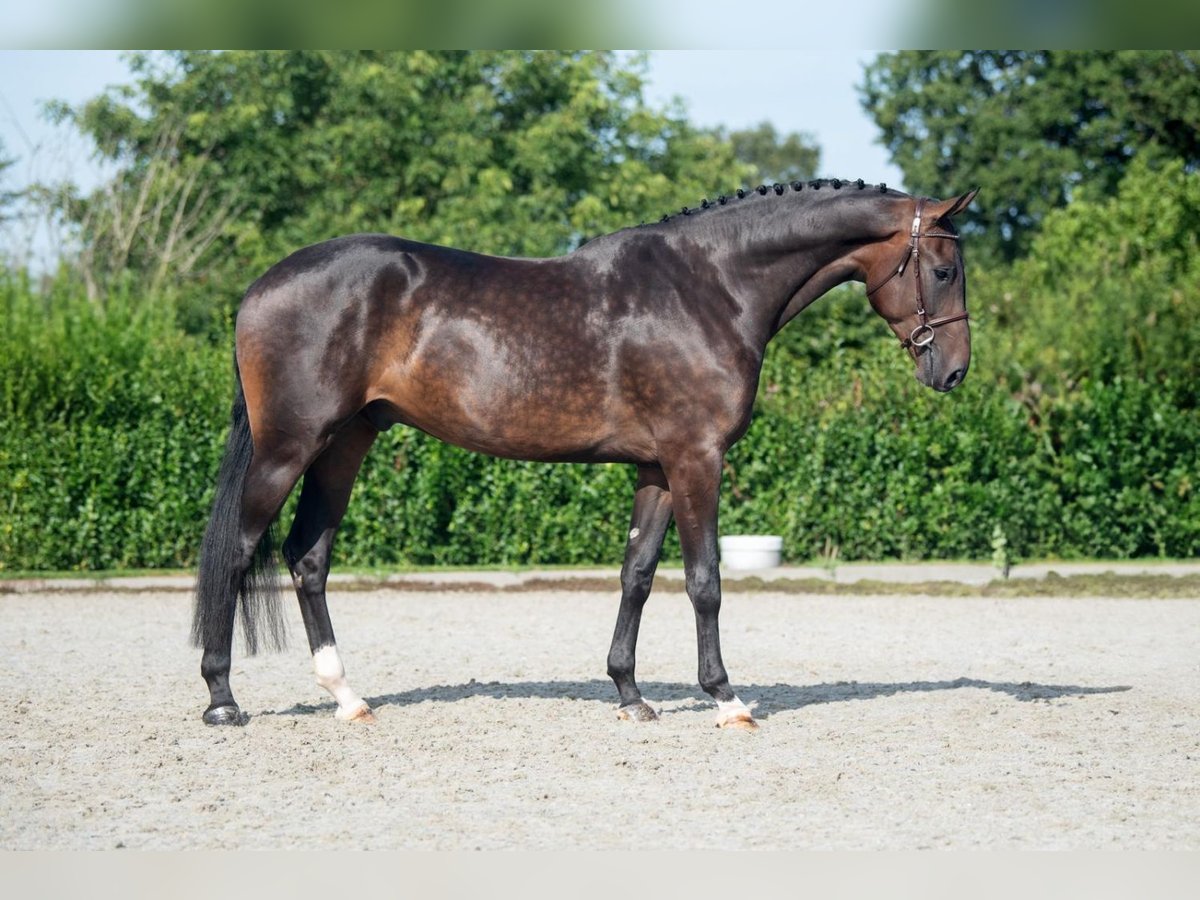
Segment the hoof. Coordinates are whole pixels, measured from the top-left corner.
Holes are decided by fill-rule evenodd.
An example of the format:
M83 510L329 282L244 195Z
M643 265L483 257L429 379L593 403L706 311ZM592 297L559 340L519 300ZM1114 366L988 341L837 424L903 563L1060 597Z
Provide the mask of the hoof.
M717 723L717 727L724 729L734 729L746 731L755 731L759 730L759 725L749 713L735 715Z
M345 712L339 707L335 714L336 719L348 722L354 722L364 724L373 724L377 721L369 705L364 703L348 712Z
M617 711L618 718L625 721L644 722L657 721L659 717L655 711L644 702L640 702L621 707Z
M249 715L245 713L236 704L211 707L204 712L203 717L204 723L210 726L224 725L243 726L249 721Z
M716 721L717 727L725 729L737 729L749 731L754 731L758 729L758 725L753 718L751 711L742 701L735 697L729 701L718 701L718 713Z

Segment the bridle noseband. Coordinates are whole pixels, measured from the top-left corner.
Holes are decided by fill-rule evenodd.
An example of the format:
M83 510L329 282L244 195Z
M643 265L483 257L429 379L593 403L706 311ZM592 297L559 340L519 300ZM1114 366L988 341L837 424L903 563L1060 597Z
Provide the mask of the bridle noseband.
M927 198L919 198L916 203L916 207L910 234L910 240L898 267L880 283L866 290L868 298L893 279L903 274L910 261L913 263L915 279L917 310L919 323L901 344L905 349L926 347L933 342L935 335L934 328L969 318L967 311L951 315L930 319L924 306L919 254L920 238L925 237L958 240L958 235L940 231L921 232L922 212Z

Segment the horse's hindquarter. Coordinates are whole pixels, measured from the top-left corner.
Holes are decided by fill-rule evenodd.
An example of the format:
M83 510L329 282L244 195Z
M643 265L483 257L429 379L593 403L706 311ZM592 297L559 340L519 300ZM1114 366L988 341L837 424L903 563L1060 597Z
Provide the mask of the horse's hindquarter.
M673 287L647 271L640 278L635 260L583 253L543 260L498 258L382 237L347 238L325 264L290 280L264 278L267 291L289 291L292 297L257 304L275 312L239 316L239 361L243 342L264 341L277 350L276 374L296 385L307 371L311 385L296 396L319 397L323 408L339 407L342 413L368 405L378 424L402 421L459 446L500 456L527 459L645 461L657 459L658 441L683 429L724 428L745 402L744 377L728 358L728 337L717 325L680 314L681 299Z

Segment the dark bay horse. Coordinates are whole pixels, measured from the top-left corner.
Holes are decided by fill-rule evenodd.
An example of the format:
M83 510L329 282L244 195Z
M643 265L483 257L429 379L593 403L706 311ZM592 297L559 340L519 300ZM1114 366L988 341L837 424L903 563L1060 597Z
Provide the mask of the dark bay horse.
M697 631L700 685L717 702L720 726L754 728L756 723L729 683L719 645L718 494L724 454L747 431L766 344L796 314L839 282L863 280L871 303L914 361L920 383L947 392L963 381L971 357L963 265L951 218L972 201L975 191L942 202L854 182L827 180L742 190L663 220L605 235L564 256L546 259L499 258L382 235L345 236L299 250L267 271L245 294L236 323L237 386L231 429L200 557L192 638L203 650L201 669L212 699L202 718L210 725L246 722L230 690L231 644L239 598L247 650L283 641L268 531L290 491L304 477L296 516L281 550L294 581L319 683L336 698L338 719L371 720L371 709L349 686L338 654L325 596L332 546L362 460L380 431L402 423L468 449L507 458L546 461L630 463L637 466L637 484L621 580L623 592L607 665L620 697L619 716L640 722L655 719L634 678L637 631L670 519L676 519Z

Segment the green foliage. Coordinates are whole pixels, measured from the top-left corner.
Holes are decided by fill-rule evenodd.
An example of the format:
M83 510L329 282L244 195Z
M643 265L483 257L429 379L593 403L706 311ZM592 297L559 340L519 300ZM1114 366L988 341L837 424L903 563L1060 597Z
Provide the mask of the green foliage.
M0 307L4 321L0 350L0 569L89 569L140 566L179 566L194 563L197 539L207 515L215 469L223 443L222 409L228 409L233 388L230 349L216 349L181 334L163 308L136 302L124 294L113 295L104 309L86 301L76 283L61 276L48 296L34 293L26 281L10 275L0 278Z
M1200 163L1200 94L1195 87L1200 68L1200 52L1187 51L902 51L882 54L867 67L861 91L863 105L882 130L885 143L911 191L942 195L976 186L983 188L966 222L976 259L1011 260L1026 252L1044 216L1082 193L1096 198L1113 195L1134 155L1180 160L1193 169Z
M1000 335L1013 362L1009 370L1008 388L1034 402L1047 392L1060 393L1088 380L1108 381L1120 375L1146 380L1170 378L1175 389L1190 394L1179 399L1195 405L1194 385L1200 377L1200 319L1196 288L1200 273L1200 175L1187 173L1181 160L1157 165L1138 157L1112 199L1080 200L1049 215L1029 254L999 280L989 280L989 293L999 294L992 309L1004 327Z

